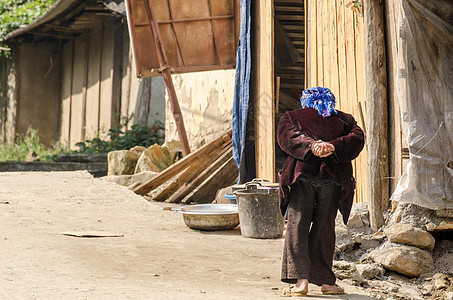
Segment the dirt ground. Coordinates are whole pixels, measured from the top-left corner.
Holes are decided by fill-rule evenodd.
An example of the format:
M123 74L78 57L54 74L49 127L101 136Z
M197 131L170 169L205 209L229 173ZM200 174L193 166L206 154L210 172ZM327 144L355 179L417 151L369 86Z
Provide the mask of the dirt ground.
M280 268L283 239L262 240L241 237L239 228L228 231L206 232L192 230L185 226L182 215L168 210L169 204L149 202L122 186L96 179L86 172L28 172L24 173L0 173L0 299L265 299L277 299L287 285L280 282ZM321 295L319 287L310 285L310 299L370 299L364 291L340 282L349 294L339 297ZM109 233L122 233L124 237L81 238L63 235L64 231L94 231Z

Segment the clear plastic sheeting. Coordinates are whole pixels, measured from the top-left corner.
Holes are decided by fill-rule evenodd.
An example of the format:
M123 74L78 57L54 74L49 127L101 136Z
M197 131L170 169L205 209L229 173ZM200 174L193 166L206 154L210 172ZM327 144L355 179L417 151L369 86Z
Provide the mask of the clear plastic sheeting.
M410 157L408 165L393 194L391 200L411 203L434 210L453 209L453 1L447 0L401 0L401 18L399 22L398 59L397 93L401 111L403 128L408 144Z

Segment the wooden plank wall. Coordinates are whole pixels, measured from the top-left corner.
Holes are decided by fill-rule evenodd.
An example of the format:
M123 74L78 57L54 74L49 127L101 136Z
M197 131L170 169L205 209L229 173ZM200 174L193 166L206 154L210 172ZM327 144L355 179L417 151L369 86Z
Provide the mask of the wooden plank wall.
M365 82L363 16L345 5L351 1L343 0L324 1L320 0L307 0L305 10L307 19L306 37L308 62L306 62L307 68L307 87L319 86L328 87L335 94L337 101L337 108L353 115L360 126L364 130L366 91ZM366 148L360 155L353 163L354 173L357 183L355 202L367 202L367 177ZM361 116L361 110L362 106L363 120Z
M126 26L118 23L106 22L94 28L89 35L83 35L74 40L68 41L63 45L62 64L61 105L60 139L64 143L75 149L75 143L98 136L105 139L109 129L119 125L121 117L128 117L134 112L136 101L130 98L137 94L130 91L137 91L139 83L131 69L130 61L132 60Z

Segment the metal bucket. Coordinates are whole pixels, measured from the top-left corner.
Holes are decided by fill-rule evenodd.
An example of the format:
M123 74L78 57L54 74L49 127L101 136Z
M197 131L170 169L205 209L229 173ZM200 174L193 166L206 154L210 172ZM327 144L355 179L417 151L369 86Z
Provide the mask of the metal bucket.
M242 236L252 238L270 239L283 237L284 219L280 212L278 197L278 190L275 188L260 188L256 185L249 185L246 189L233 192L236 194L238 202L238 209Z

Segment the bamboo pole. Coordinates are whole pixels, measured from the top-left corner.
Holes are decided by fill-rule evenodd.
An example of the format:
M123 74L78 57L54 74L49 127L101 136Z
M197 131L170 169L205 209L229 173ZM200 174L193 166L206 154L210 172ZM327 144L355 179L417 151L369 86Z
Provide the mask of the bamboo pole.
M367 149L367 188L369 192L368 201L368 206L370 214L370 224L372 229L376 231L384 224L384 220L382 212L388 209L389 205L389 187L388 176L389 172L388 157L388 141L387 137L388 123L386 54L385 49L384 18L384 13L383 2L376 0L364 0L365 59L366 81L366 91L367 99L366 103Z
M147 15L150 22L153 34L160 67L159 71L161 72L164 79L164 81L169 97L172 112L177 128L182 150L184 156L190 153L190 148L189 146L182 115L171 76L171 69L168 65L167 59L165 51L161 37L160 31L156 17L153 8L151 0L148 0L145 6L147 11Z

